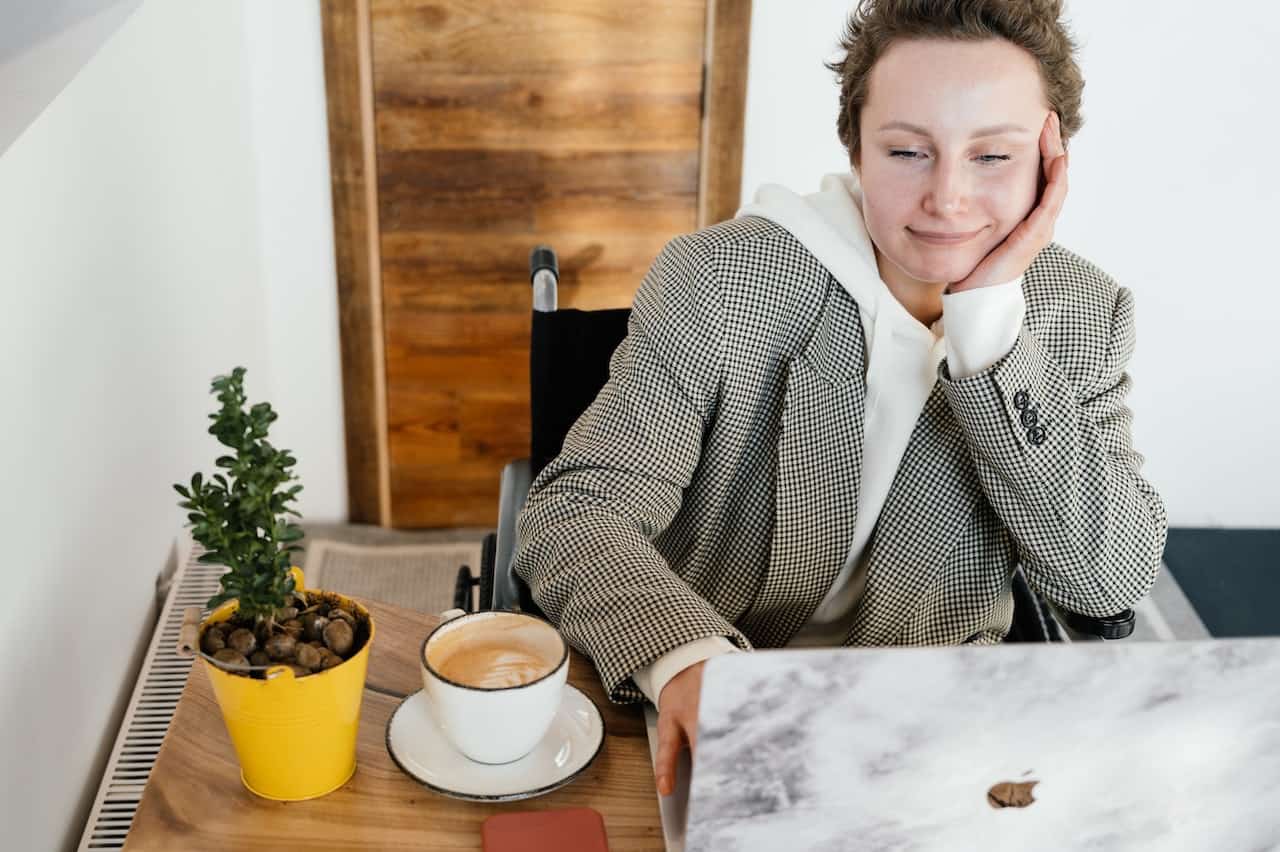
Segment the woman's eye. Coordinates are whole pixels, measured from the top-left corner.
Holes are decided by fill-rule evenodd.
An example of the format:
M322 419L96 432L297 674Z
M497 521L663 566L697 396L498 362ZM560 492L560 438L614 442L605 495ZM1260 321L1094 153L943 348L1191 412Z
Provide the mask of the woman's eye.
M896 149L890 149L890 156L908 160L915 160L924 157L922 153L913 151ZM981 162L988 165L994 165L1000 162L1011 160L1011 155L980 155L977 159Z

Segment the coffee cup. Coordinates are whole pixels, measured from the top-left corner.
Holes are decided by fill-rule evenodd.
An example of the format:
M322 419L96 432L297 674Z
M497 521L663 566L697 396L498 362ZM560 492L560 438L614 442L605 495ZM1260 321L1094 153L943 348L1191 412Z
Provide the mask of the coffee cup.
M526 613L507 611L486 611L459 615L442 622L424 640L420 654L421 677L434 721L446 739L462 754L478 763L501 764L513 762L531 752L547 731L559 707L568 675L569 651L566 641L549 622Z

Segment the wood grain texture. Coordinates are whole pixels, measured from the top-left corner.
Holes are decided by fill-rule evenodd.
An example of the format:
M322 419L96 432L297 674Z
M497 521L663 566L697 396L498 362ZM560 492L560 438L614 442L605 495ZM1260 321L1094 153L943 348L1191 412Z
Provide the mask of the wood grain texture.
M627 306L650 264L668 238L697 227L705 0L643 0L623 5L584 0L537 0L514 5L497 0L372 0L378 164L378 189L385 324L392 521L397 528L495 524L499 478L505 462L528 454L529 251L538 243L550 244L560 257L562 307L597 308Z
M260 799L243 788L234 754L205 672L198 666L193 669L139 807L125 846L127 850L224 849L278 851L286 849L481 849L480 824L495 813L589 806L603 814L611 850L662 850L663 846L658 808L642 713L637 705L624 707L609 704L590 664L574 651L569 681L590 696L604 713L607 741L593 765L569 786L535 799L503 804L482 804L457 801L434 794L397 769L385 748L385 728L401 697L421 688L417 659L421 641L438 620L434 617L367 601L378 630L371 653L357 746L358 769L351 781L329 796L308 802L278 803Z
M501 466L528 453L529 251L540 242L554 247L561 263L560 307L590 309L628 306L652 261L670 238L732 215L738 202L750 0L640 0L622 5L590 0L360 0L355 4L325 0L326 50L334 157L335 221L343 299L343 350L352 518L405 528L495 524ZM372 80L353 78L353 60L327 56L333 51L367 57ZM368 43L352 53L352 17L367 14ZM368 513L375 481L382 501L376 517ZM371 411L386 419L370 441ZM375 206L356 205L360 188ZM375 247L366 252L359 242L370 233ZM360 161L353 138L368 143Z
M707 76L705 92L707 107L703 125L703 153L700 176L698 226L703 227L732 218L740 205L745 104L749 57L751 0L708 0L707 57Z
M385 413L385 383L380 271L372 115L372 80L369 47L367 0L321 0L328 117L343 386L349 521L386 525L390 524L390 495Z

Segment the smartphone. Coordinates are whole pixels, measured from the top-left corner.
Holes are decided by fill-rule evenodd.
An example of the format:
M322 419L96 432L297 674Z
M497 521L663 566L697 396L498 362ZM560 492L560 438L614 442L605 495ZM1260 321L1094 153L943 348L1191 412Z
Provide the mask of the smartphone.
M489 817L482 824L482 847L485 852L608 852L607 838L603 819L600 813L591 808L571 808L529 812L506 813Z

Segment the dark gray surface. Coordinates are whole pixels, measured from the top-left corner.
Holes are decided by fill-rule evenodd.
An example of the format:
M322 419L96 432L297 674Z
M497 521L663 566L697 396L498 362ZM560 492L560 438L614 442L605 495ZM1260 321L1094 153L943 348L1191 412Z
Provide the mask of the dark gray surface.
M1211 634L1216 637L1280 636L1280 529L1241 529L1171 528L1164 556L1165 562Z

